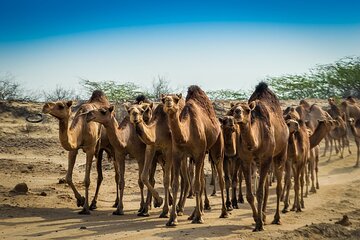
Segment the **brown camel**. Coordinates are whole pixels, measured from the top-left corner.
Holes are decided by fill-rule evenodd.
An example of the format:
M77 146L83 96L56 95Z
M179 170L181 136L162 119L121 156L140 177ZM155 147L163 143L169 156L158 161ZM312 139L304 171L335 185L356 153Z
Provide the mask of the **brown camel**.
M290 117L286 122L289 128L289 132L290 134L288 142L288 153L287 151L288 158L286 163L287 169L285 176L285 186L287 189L287 193L284 202L284 207L283 212L287 212L289 205L289 197L291 177L290 171L290 167L294 176L294 186L295 196L294 203L292 209L298 212L302 212L301 208L304 208L304 202L303 198L304 194L303 190L304 186L304 176L307 172L306 166L308 159L310 147L309 137L306 125L302 120L295 120ZM301 192L299 194L299 183L301 188Z
M268 87L266 83L261 82L256 88L249 100L247 104L238 104L233 110L234 116L240 126L240 133L239 144L237 144L237 150L239 154L246 183L247 192L246 197L253 211L253 217L256 223L254 231L262 231L266 216L265 214L267 202L269 184L266 183L269 170L272 163L274 164L275 173L277 180L277 186L276 190L277 196L277 207L273 222L275 224L280 224L280 213L279 209L280 201L280 196L282 192L282 175L287 156L287 148L289 135L289 131L282 114L279 101L275 95ZM254 197L251 191L251 166L252 162L256 162L259 171L260 177L256 197L257 195L258 208L254 203Z
M78 214L90 214L89 200L90 173L93 157L97 154L99 147L99 142L101 131L101 126L97 123L88 123L86 120L86 113L94 109L104 106L108 106L109 104L107 99L103 92L96 90L93 93L89 101L81 106L76 113L74 118L70 125L69 121L71 114L71 109L72 101L64 102L66 101L52 102L46 103L43 107L43 112L53 116L59 120L59 137L62 147L69 152L68 159L68 169L66 177L66 181L72 189L76 197L78 206L83 206L83 208ZM86 166L84 183L85 187L85 198L83 198L74 185L72 181L72 174L77 154L79 149L82 149L86 154ZM96 198L94 203L96 206Z
M144 123L142 117L142 112L148 108L144 108L142 104L132 106L127 108L129 113L131 122L134 124L136 131L139 137L146 145L145 166L141 176L144 183L152 194L156 205L161 207L163 200L155 189L151 185L148 180L148 168L152 161L153 156L156 151L161 151L165 158L164 178L163 181L165 192L165 199L162 213L160 215L161 218L168 218L169 210L169 196L170 178L172 166L172 139L170 130L167 124L167 115L164 111L162 102L154 110L152 117L148 124ZM179 215L183 214L186 199L189 188L189 178L186 163L186 159L183 159L185 163L181 165L182 169L182 185L184 188L181 195L177 209ZM184 101L179 101L179 107L181 110L184 105Z
M357 159L356 163L354 167L359 167L360 149L360 122L359 118L355 123L355 119L354 118L350 118L349 120L349 124L352 132L355 138L355 142L357 147Z
M351 118L354 118L355 122L359 119L360 119L360 105L352 101L346 100L341 103L341 108L344 113L345 113L346 119L347 120Z
M230 211L234 208L238 209L237 191L238 175L243 172L240 169L240 158L237 154L236 148L236 144L240 135L240 129L233 116L225 116L219 119L222 125L222 129L224 141L224 165L223 163L224 171L225 182L226 194L226 206L228 211ZM230 194L229 190L231 184L232 190L232 197L230 202ZM239 189L241 193L241 184Z
M145 203L143 189L144 185L141 179L141 174L144 168L145 154L146 145L138 138L134 127L130 122L129 116L125 117L119 125L115 117L114 106L91 110L87 115L87 121L92 121L100 123L104 126L108 133L109 140L115 151L115 155L116 169L118 173L118 193L119 203L115 212L112 213L115 215L123 215L123 194L125 183L124 175L125 169L125 158L128 153L137 160L139 168L139 173L138 184L140 189L141 197L139 216L148 216L148 210L150 203L151 195L148 194L146 202ZM156 168L156 159L153 165L148 169L150 174L150 181L153 186L155 181L154 176ZM144 111L144 119L148 120L151 116L151 111Z
M196 206L190 218L193 223L203 223L203 218L202 194L205 181L203 169L205 156L207 151L214 162L218 173L222 200L222 212L220 217L229 217L225 206L224 195L223 163L224 151L224 145L220 123L216 117L213 106L204 92L197 86L189 86L184 108L181 110L179 104L182 98L182 94L176 95L167 95L162 97L162 101L164 105L164 110L168 117L168 124L171 130L173 147L172 150L174 170L174 174L172 183L172 187L174 202L176 199L179 186L179 178L181 163L187 157L193 157L195 164L195 179L194 183L196 202ZM171 226L177 225L177 215L175 206L173 205L171 211L170 218L166 225Z

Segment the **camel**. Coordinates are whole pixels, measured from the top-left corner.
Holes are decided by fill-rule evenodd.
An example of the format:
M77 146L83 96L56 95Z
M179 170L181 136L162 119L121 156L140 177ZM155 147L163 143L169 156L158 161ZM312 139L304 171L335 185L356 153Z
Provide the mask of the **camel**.
M360 119L360 105L359 105L354 101L352 101L346 100L341 103L341 109L345 114L346 118L344 119L348 121L350 118L354 118L355 122L359 119Z
M95 90L88 102L82 105L77 111L73 120L70 125L69 121L71 114L72 101L62 101L45 103L43 107L43 113L50 114L59 120L59 137L62 147L69 152L68 159L68 168L66 176L66 182L69 184L73 191L77 200L77 206L83 206L83 209L78 214L90 214L89 199L90 173L93 157L97 155L99 148L99 142L101 131L101 126L97 123L88 123L85 118L88 111L104 106L108 106L109 104L107 99L101 90ZM79 148L82 149L86 154L86 164L84 184L85 186L85 197L82 197L73 184L72 177L73 170ZM96 208L96 198L94 204L91 208ZM98 186L100 182L101 178L98 178Z
M268 172L272 163L274 164L275 173L277 180L276 195L277 193L277 205L275 215L272 224L280 224L280 213L279 209L280 201L280 197L282 190L282 175L287 155L287 148L289 135L289 131L282 114L279 101L275 94L269 89L267 83L261 82L257 86L247 103L237 105L233 110L234 116L240 127L240 133L239 144L237 144L237 150L241 159L241 163L246 183L247 192L246 197L252 209L254 218L256 225L254 231L260 231L264 230L263 225L266 218L265 214L267 202L269 185L267 181ZM257 197L258 207L254 205L254 197L251 191L251 166L252 162L256 162L259 172L260 177L256 197Z
M357 147L357 159L356 163L354 167L358 168L359 167L360 149L360 122L359 118L355 123L355 119L354 118L350 118L349 120L349 124L352 132L355 138L355 142Z
M285 187L287 188L287 192L284 203L284 207L283 212L287 212L289 205L289 195L291 176L289 167L291 168L294 176L294 185L295 197L293 206L292 210L296 210L297 212L301 212L304 207L303 193L304 183L304 174L308 175L306 165L308 160L310 145L309 137L307 128L304 122L300 119L295 120L290 116L286 122L288 126L289 130L288 150L287 154L288 158L286 162L287 170L285 174ZM301 191L299 194L299 183L300 182ZM295 113L295 109L291 112ZM287 118L288 116L284 117Z
M170 177L172 166L172 141L170 128L167 124L167 115L164 111L162 103L155 107L152 117L147 125L141 117L144 108L141 104L128 107L126 108L130 116L130 120L134 125L138 136L146 145L145 163L144 170L141 176L144 183L152 194L156 205L161 207L163 200L158 193L150 184L148 180L148 171L146 170L151 163L153 156L156 151L162 152L165 158L164 178L163 181L165 192L165 199L162 213L160 215L161 218L168 218L169 210L169 197ZM190 183L189 182L188 172L186 164L181 165L183 175L182 180L182 185L184 188L181 194L177 208L178 214L183 215L184 207ZM184 106L184 101L179 101L179 107L180 109Z
M224 116L223 118L219 118L219 120L222 125L222 129L224 141L224 165L223 163L225 180L226 196L226 206L228 211L230 211L234 208L238 209L238 202L236 194L237 185L239 172L240 168L240 159L236 151L236 144L240 134L240 130L238 125L237 125L233 116ZM231 180L232 192L232 198L230 202L230 191L229 193L230 185ZM241 184L239 187L241 193ZM242 170L240 172L242 175ZM242 197L242 193L240 196Z
M346 124L344 121L346 117L344 112L340 110L340 109L336 104L334 98L329 98L328 100L330 107L330 109L326 111L330 114L329 115L334 119L338 119L339 123L340 126L336 128L332 131L325 137L325 145L324 152L322 156L325 156L327 150L330 144L330 152L329 161L331 157L331 152L333 144L334 142L335 146L336 153L341 152L341 156L339 157L343 158L343 154L345 146L349 146L348 147L349 154L351 154L350 146L348 137L347 135Z
M88 122L92 121L100 123L104 126L108 133L109 140L115 151L115 159L118 184L118 194L119 202L117 206L117 210L112 213L115 215L124 215L123 206L123 194L125 183L124 175L125 167L125 158L128 153L137 160L139 168L139 173L138 184L140 189L141 197L139 216L149 216L148 211L150 203L151 195L148 194L146 203L144 199L144 184L141 178L141 173L143 172L145 159L145 152L146 146L139 138L134 127L130 122L129 116L125 117L119 125L115 117L114 106L91 110L87 115L87 120ZM153 161L154 163L148 170L150 174L150 181L153 186L155 181L154 176L156 168L156 161ZM151 115L151 111L150 110L143 112L144 118L147 122Z
M203 169L205 156L207 151L215 164L218 173L222 202L222 209L221 218L228 217L228 213L225 206L224 195L223 162L224 154L224 145L220 123L216 117L214 109L209 99L200 87L194 85L189 87L184 108L180 109L179 103L181 103L182 95L166 95L162 96L163 108L168 118L168 124L172 134L172 150L174 174L172 184L173 197L175 203L179 186L179 178L181 163L187 157L191 157L194 159L195 169L194 191L196 199L196 206L192 214L189 218L194 223L203 223L203 216L202 195L205 182ZM168 226L177 226L177 215L175 206L173 205L171 211L169 221L165 224Z

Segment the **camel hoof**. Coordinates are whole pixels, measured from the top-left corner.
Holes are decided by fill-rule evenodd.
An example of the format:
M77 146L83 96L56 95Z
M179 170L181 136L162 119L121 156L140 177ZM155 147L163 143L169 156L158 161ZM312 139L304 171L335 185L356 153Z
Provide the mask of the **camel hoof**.
M287 213L290 211L286 208L285 207L282 211L282 213L286 214Z
M209 203L204 203L204 210L211 210L211 207Z
M262 225L260 226L256 225L255 230L254 228L253 232L257 232L264 231L264 229Z
M159 218L169 218L169 216L168 211L163 211L159 216Z
M228 212L224 211L226 212L222 212L222 214L218 217L221 218L229 218L229 216Z
M243 204L244 202L244 201L243 197L240 197L238 201L238 202Z
M115 202L112 207L115 208L117 208L118 204L119 203Z
M83 209L79 212L78 213L78 214L83 215L90 215L91 214L89 210L87 209Z
M271 222L273 223L271 224L280 225L282 224L280 219L275 219Z
M316 186L316 189L319 189L319 184L317 182Z
M97 205L96 204L97 202L96 201L92 201L91 205L89 207L90 210L94 210L97 209Z
M314 193L316 193L316 188L314 187L312 187L309 192Z
M239 209L239 207L237 201L233 201L232 204L233 209Z
M183 216L184 214L183 210L179 210L177 213L178 216Z
M302 210L303 209L299 208L295 211L298 213L298 212L302 212Z
M77 199L77 206L79 207L83 207L83 206L85 203L85 197L81 197L80 199Z
M197 217L193 218L192 223L195 224L203 224L204 222L203 218L200 216L201 217Z
M187 198L189 199L193 199L195 197L192 195L188 195Z
M111 214L116 215L120 215L118 216L123 215L124 215L124 214L123 210L120 210L118 209Z
M160 196L159 200L155 199L154 200L154 207L156 208L161 207L162 203L163 205L163 200Z
M359 168L359 165L357 164L353 167L355 168Z
M143 217L148 217L151 215L147 212L140 212L136 215L138 216Z
M174 227L178 225L178 223L176 219L170 219L166 224L166 226L170 227Z

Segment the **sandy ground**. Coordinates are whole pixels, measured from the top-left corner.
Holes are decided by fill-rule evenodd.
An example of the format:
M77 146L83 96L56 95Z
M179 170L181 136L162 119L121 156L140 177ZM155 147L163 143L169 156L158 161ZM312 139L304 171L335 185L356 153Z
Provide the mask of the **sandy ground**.
M103 168L104 178L98 201L98 209L88 216L79 215L72 189L65 184L59 184L59 180L65 176L67 165L67 152L62 149L59 142L57 121L49 117L39 124L28 123L23 119L29 112L41 110L41 104L17 103L5 104L0 102L0 239L75 239L79 238L94 239L217 239L326 239L360 239L360 168L353 168L356 157L356 149L352 141L352 156L346 152L344 160L335 155L329 163L326 156L320 159L320 188L316 194L311 194L305 201L305 210L300 213L291 212L281 215L283 225L266 225L263 232L253 233L253 218L248 203L241 204L239 209L234 209L228 219L220 219L220 193L210 199L212 210L204 213L205 224L191 224L187 217L192 211L195 203L194 199L187 199L184 216L179 217L179 225L174 228L165 227L166 219L157 218L162 209L152 208L150 217L140 217L136 215L140 199L139 190L137 186L137 163L133 160L126 161L126 184L124 202L125 216L112 216L115 195L114 172L111 162L105 160ZM78 157L73 179L80 192L84 192L83 184L85 156L82 152ZM272 185L267 214L267 222L271 222L274 214L276 197L274 193L275 184ZM29 188L28 194L16 194L11 192L15 185L24 181ZM156 175L156 188L163 195L163 189L161 185L162 173L158 168ZM346 227L334 223L347 214L352 224ZM92 173L91 195L95 194L96 172L94 167ZM210 178L210 166L206 162L206 173ZM209 193L213 186L208 186Z

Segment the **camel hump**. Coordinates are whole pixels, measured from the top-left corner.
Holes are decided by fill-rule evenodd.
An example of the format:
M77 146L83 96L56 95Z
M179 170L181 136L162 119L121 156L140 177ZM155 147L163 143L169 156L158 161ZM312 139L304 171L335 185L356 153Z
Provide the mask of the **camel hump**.
M138 95L135 100L135 104L140 104L140 102L146 103L150 103L152 102L148 99L147 98L145 95L141 94L142 95Z
M108 100L106 96L103 91L99 90L94 90L91 97L90 96L89 103L99 103L107 105L110 105Z
M186 98L186 102L189 102L187 101L192 100L198 104L207 114L210 118L213 123L216 123L217 121L215 111L212 104L210 100L206 94L199 86L195 85L190 85L192 86L189 86Z
M260 100L269 104L273 109L273 111L279 112L281 115L282 113L280 106L280 103L277 97L269 88L266 82L260 82L256 87L254 92L249 99L248 102L249 103L256 100Z

